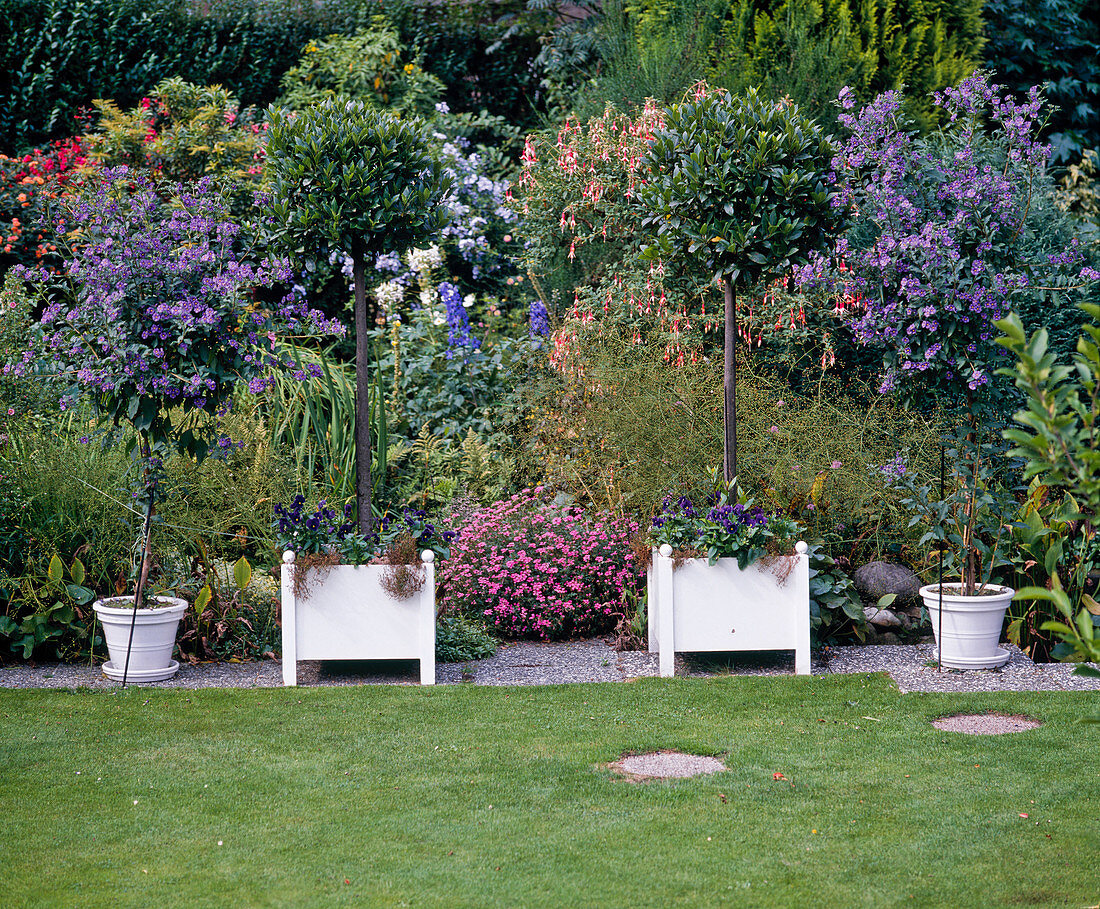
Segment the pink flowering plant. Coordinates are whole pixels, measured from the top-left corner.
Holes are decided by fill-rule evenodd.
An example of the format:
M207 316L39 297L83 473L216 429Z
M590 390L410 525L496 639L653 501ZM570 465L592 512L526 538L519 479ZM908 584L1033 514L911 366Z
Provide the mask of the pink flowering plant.
M451 547L451 556L442 569L444 609L482 618L503 637L546 640L611 631L623 613L625 594L639 590L642 578L631 551L631 541L638 529L636 522L604 512L587 512L578 506L559 503L540 487L472 512Z

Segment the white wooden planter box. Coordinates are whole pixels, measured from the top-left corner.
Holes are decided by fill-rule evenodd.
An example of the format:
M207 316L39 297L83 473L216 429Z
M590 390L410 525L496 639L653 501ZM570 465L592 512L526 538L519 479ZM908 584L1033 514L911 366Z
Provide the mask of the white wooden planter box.
M282 570L282 656L284 685L295 686L297 660L419 660L421 685L435 684L435 632L436 624L434 554L427 550L421 555L425 577L421 590L404 600L395 599L380 586L384 565L339 565L324 569L311 579L307 596L296 597L293 590L294 552L284 552Z
M796 543L795 565L782 582L775 573L759 563L740 569L735 558L721 558L712 566L704 559L689 559L674 570L671 547L666 544L654 553L648 576L648 622L650 651L659 653L660 676L673 677L675 652L709 652L794 650L797 675L810 674L809 568L806 543Z

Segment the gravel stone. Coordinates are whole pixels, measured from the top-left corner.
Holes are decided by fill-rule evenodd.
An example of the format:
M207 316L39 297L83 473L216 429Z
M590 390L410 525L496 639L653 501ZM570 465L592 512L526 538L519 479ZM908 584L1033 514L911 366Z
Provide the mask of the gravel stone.
M987 670L940 670L936 665L936 646L933 642L916 645L853 646L835 648L826 670L831 673L888 672L902 692L948 692L1100 690L1100 679L1073 675L1073 665L1064 663L1035 663L1012 644L1002 643L998 646L1010 652L1010 659L1002 668Z
M832 648L827 659L815 654L811 668L814 675L888 672L902 692L942 692L1100 690L1100 679L1072 675L1072 664L1035 664L1010 643L1000 645L1012 654L1006 666L992 670L940 670L935 666L936 648L934 643L855 646ZM547 685L587 682L619 682L658 675L658 655L646 652L617 652L603 639L557 643L517 643L504 645L492 658L469 664L437 664L436 679L438 684ZM310 686L336 686L370 684L418 684L419 676L417 661L333 662L301 661L298 665L298 684ZM256 662L183 664L174 678L146 686L186 689L221 687L249 688L278 687L282 684L280 660ZM677 654L677 676L703 678L733 675L793 675L793 652L747 653ZM104 677L98 666L49 663L0 668L0 688L113 689L119 684Z

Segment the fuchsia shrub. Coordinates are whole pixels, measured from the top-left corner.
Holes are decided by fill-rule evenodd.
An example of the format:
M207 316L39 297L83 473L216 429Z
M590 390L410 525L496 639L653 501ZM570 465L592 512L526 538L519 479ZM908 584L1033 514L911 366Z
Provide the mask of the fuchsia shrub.
M540 487L477 510L466 520L443 568L443 608L482 618L503 637L550 639L612 630L623 610L623 591L633 590L644 580L631 552L630 542L639 528L635 522L607 513L586 513L581 507L556 505Z

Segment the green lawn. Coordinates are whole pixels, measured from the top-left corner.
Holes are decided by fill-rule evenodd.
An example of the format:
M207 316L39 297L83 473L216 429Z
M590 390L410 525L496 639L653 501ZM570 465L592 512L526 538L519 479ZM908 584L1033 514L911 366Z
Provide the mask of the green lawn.
M1092 906L1100 901L1100 728L1075 723L1098 700L1095 693L900 695L885 676L645 680L632 683L531 688L455 686L246 690L0 691L0 903L4 906L517 906L935 906ZM730 770L712 777L641 785L615 780L601 766L628 751L676 749L725 757ZM981 738L938 732L928 722L941 714L988 709L1030 714L1046 725L1021 734Z

